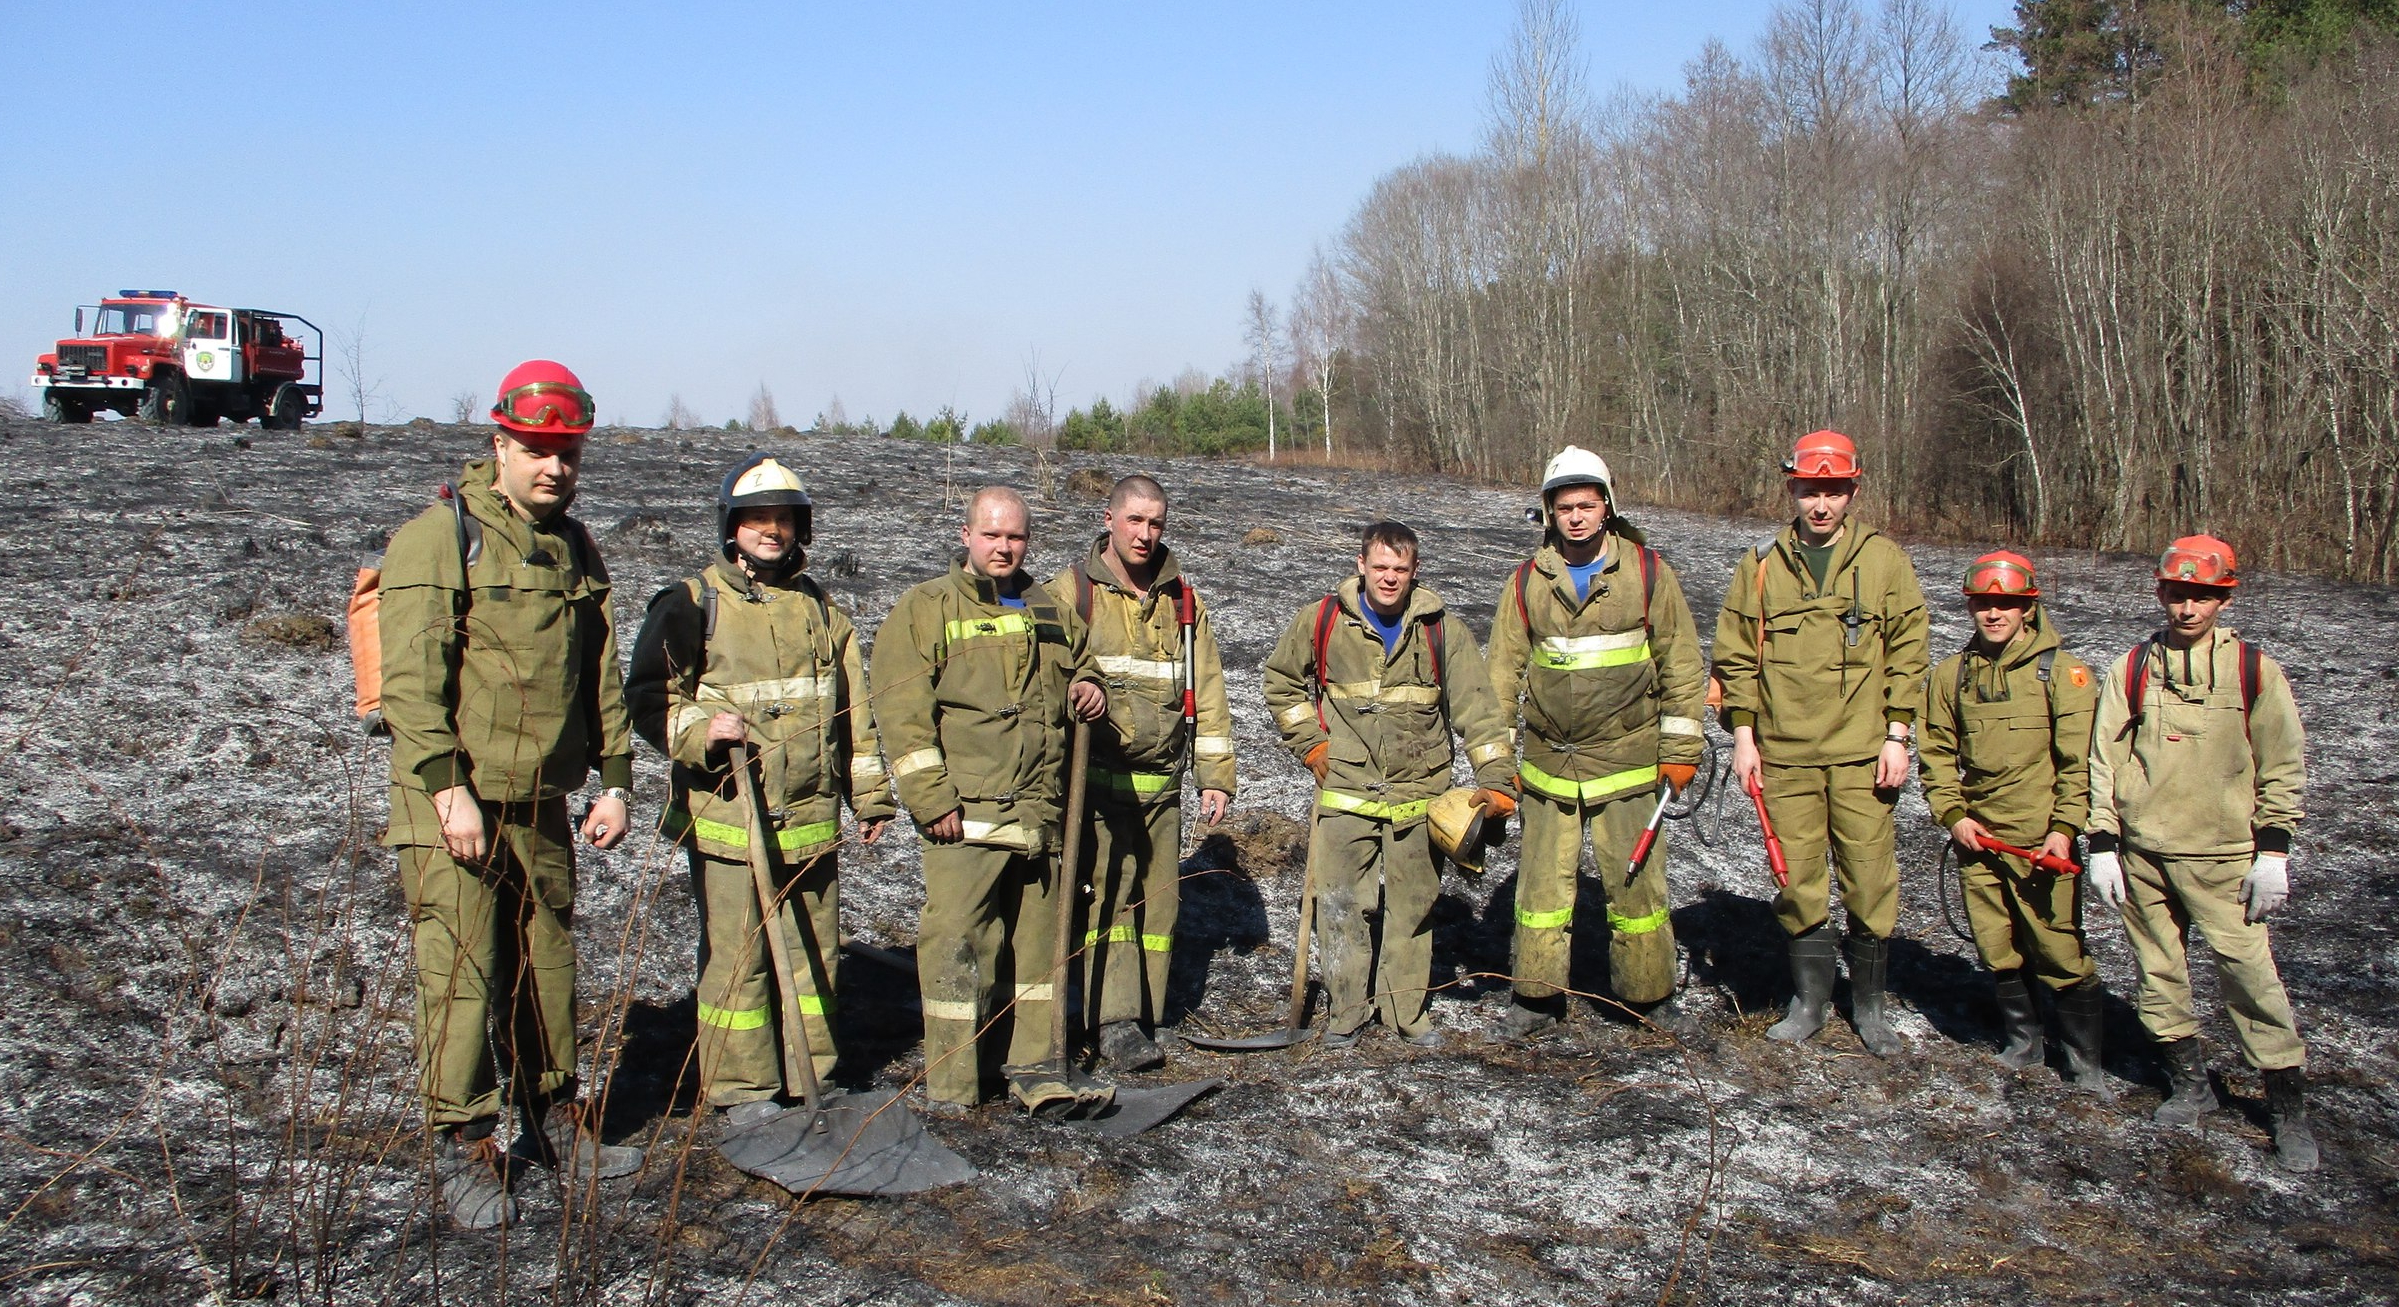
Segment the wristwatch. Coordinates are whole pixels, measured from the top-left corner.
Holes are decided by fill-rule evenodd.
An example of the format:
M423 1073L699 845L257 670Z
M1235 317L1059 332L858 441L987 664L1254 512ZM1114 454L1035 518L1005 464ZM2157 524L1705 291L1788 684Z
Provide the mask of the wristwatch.
M1908 743L1910 739L1910 733L1903 727L1893 724L1886 729L1886 742Z
M624 805L629 809L633 803L633 793L625 787L608 787L601 792L601 798L614 798Z

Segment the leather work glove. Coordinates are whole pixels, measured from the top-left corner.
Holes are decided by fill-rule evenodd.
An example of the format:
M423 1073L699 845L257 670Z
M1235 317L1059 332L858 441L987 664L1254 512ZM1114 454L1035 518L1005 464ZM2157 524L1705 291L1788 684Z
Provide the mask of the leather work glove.
M2103 905L2113 910L2121 911L2127 900L2126 888L2119 854L2112 851L2094 851L2090 855L2082 878L2088 891Z
M2285 904L2289 895L2288 855L2259 852L2241 885L2241 896L2247 907L2245 920L2252 924L2260 923Z
M1518 805L1515 798L1501 791L1489 789L1483 789L1478 796L1479 803L1489 817L1506 818L1515 814Z
M1325 783L1328 772L1329 741L1320 741L1307 752L1304 758L1304 764L1314 775L1319 785Z
M1695 781L1698 770L1697 765L1685 763L1661 763L1658 767L1659 775L1670 787L1673 793L1678 796Z

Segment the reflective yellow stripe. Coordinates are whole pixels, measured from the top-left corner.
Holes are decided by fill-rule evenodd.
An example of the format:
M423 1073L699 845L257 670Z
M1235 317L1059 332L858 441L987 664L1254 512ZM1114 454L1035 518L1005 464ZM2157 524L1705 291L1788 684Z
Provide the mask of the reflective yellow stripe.
M1472 747L1467 751L1470 765L1479 766L1484 763L1508 756L1513 752L1511 745L1503 740Z
M1231 737L1219 736L1196 736L1193 742L1193 752L1195 756L1207 757L1231 755L1234 751L1234 742Z
M1320 791L1319 805L1323 810L1350 813L1378 820L1400 822L1422 817L1429 808L1430 799L1394 804L1361 798L1330 790Z
M1153 795L1169 792L1177 787L1175 775L1135 771L1119 773L1093 767L1087 770L1088 783L1116 792Z
M1384 686L1380 679L1366 681L1329 684L1325 690L1329 697L1350 701L1370 701L1393 704L1437 704L1441 697L1441 688L1432 686Z
M925 1019L966 1022L971 1023L978 1019L978 1012L975 1004L971 1002L924 1000L920 1006Z
M903 778L925 768L940 765L945 761L941 748L930 746L903 755L891 764L890 773L894 779Z
M1131 943L1136 941L1139 936L1136 928L1128 924L1118 924L1105 931L1095 930L1088 932L1085 941L1086 946L1093 946L1105 940L1112 943Z
M1549 775L1528 762L1520 763L1519 775L1525 786L1546 796L1572 802L1590 802L1644 787L1654 788L1659 779L1657 767L1653 765L1629 769L1587 781L1577 782Z
M1534 665L1553 670L1579 670L1631 665L1650 660L1651 654L1646 629L1625 632L1577 637L1545 637L1531 653Z
M1278 714L1278 722L1285 728L1289 728L1313 717L1316 711L1315 705L1310 702L1301 702L1288 707Z
M1542 930L1563 928L1571 922L1573 908L1537 912L1518 906L1515 911L1517 924L1529 929Z
M776 834L776 844L781 850L788 852L836 840L839 834L838 819L780 829ZM694 816L691 829L697 838L717 844L748 848L748 829Z
M1662 907L1651 913L1636 917L1621 916L1611 907L1606 914L1611 928L1620 933L1631 934L1650 933L1667 923L1670 917L1669 908Z
M1096 665L1103 674L1112 677L1135 678L1172 683L1180 679L1180 664L1176 661L1142 659L1119 655L1102 655L1095 658Z
M1020 848L1030 848L1031 842L1026 830L1017 823L1001 823L964 819L962 823L962 838L969 841L997 844Z
M745 1010L724 1009L701 1003L697 1005L697 1018L700 1023L728 1030L750 1030L763 1028L769 1024L769 1011L764 1008Z
M1161 953L1172 953L1172 937L1168 935L1146 934L1140 936L1140 941L1145 951Z
M1011 612L1002 615L951 621L945 624L944 635L945 643L953 645L980 638L1023 634L1029 629L1027 616L1020 612Z
M1695 718L1668 715L1659 717L1659 727L1662 735L1689 736L1696 737L1702 735L1702 723Z

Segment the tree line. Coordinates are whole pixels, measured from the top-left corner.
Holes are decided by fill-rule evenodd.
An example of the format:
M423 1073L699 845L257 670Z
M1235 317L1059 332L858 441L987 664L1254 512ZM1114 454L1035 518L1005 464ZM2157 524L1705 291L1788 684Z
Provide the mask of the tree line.
M1933 0L1790 0L1747 54L1711 43L1673 94L1593 96L1583 84L1575 20L1561 0L1529 0L1491 72L1489 133L1473 153L1431 155L1383 176L1300 282L1277 350L1259 346L1261 304L1251 300L1252 375L1281 378L1289 437L1392 463L1523 482L1563 443L1597 446L1641 501L1715 510L1778 509L1780 456L1796 433L1831 425L1859 438L1868 458L1869 511L1899 527L1992 539L2144 551L2194 529L2232 536L2256 562L2388 582L2399 569L2399 55L2399 0L2257 0L2228 4L2029 0L1989 47L2013 61L2004 74ZM1136 416L1095 411L1066 424L1134 433Z

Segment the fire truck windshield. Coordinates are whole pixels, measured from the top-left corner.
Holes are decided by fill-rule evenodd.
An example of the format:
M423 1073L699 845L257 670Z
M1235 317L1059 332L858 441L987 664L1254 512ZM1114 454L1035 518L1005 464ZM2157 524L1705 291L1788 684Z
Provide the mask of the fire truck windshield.
M141 303L135 304L116 303L101 305L96 321L95 336L122 336L127 335L150 336L160 335L173 307L171 303Z

